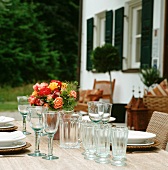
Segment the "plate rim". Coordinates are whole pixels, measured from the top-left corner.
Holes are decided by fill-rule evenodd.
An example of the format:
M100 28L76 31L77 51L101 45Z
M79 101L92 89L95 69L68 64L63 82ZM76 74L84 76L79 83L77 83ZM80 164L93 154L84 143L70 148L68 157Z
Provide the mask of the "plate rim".
M91 118L90 120L89 115L86 115L82 116L82 120L87 120L91 121ZM116 118L114 117L109 117L113 120L109 120L108 122L111 122L116 120ZM83 117L86 117L89 119L83 119Z
M131 144L127 143L127 146L146 146L154 144L154 141L150 141L152 142L137 144L139 143L135 144Z
M5 121L1 122L3 121L0 121L0 125L6 123L11 122L15 120L13 117L8 117L4 116L5 118L9 118L11 120Z
M25 146L26 144L26 142L24 141L19 141L17 142L22 142L22 144L14 146L7 146L1 147L0 145L0 150L9 149L13 149Z
M4 139L6 140L0 139L0 143L9 142L13 142L25 139L26 137L27 136L22 133L22 136L17 137L19 138L9 139ZM15 131L11 132L0 132L1 133L9 133L22 132L20 131Z
M133 131L139 133L151 134L151 136L145 136L133 137L135 136L130 137L128 133L128 140L138 140L143 139L141 140L155 138L156 136L156 134L150 132L140 131ZM128 131L132 131L134 130L130 130Z

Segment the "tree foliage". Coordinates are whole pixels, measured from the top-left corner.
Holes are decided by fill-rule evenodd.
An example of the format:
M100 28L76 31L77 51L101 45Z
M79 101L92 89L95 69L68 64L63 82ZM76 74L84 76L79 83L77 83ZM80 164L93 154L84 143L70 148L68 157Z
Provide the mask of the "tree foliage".
M1 73L0 80L0 86L4 85L9 84L13 86L19 85L23 83L28 83L33 82L40 80L56 79L65 80L75 80L75 76L77 55L77 19L74 19L73 14L74 13L73 9L75 9L75 18L77 16L78 6L72 0L67 2L57 1L48 1L42 0L36 1L16 0L12 1L12 5L6 10L0 10L0 69Z
M108 73L114 70L119 70L119 66L121 61L120 62L119 52L118 54L118 49L110 44L106 44L101 47L96 47L93 51L91 59L92 59L93 67L94 69L95 67L96 71L105 73L108 72Z
M51 46L53 50L57 50L61 52L61 54L59 58L59 71L57 74L60 80L65 80L69 81L76 80L77 55L78 47L78 19L79 1L73 0L65 1L59 0L55 1L41 0L35 0L39 2L40 2L39 10L44 14L40 16L40 20L45 21L46 25L51 29L48 29L48 34L52 34L52 35L49 40Z

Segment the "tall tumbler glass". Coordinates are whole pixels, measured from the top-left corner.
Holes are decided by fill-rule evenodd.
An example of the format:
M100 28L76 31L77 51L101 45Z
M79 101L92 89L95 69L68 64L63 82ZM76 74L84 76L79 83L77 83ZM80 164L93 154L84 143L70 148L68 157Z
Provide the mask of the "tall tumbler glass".
M97 122L101 122L103 117L104 111L104 104L103 102L95 101L91 101L87 103L88 105L88 112L89 118L92 120L90 121Z
M48 155L41 158L48 160L52 160L57 159L59 158L57 156L53 156L53 142L54 134L57 132L59 123L60 113L59 111L49 111L45 113L43 113L43 117L44 129L48 136Z
M31 105L30 104L28 101L28 97L26 96L17 96L18 106L18 110L22 116L23 120L23 130L22 131L24 135L27 135L32 134L26 130L26 119L28 112L27 108Z
M84 153L84 158L88 160L94 160L96 157L95 153L96 151L95 133L94 129L98 125L92 122L88 122L90 123L86 123L83 127L84 128L83 131L84 135L83 133L84 137L83 135L83 143L86 153L85 155Z
M100 124L96 126L95 130L95 134L96 150L96 156L97 156L95 160L95 162L100 163L107 164L105 163L110 163L110 158L109 160L110 154L110 145L111 129L111 125L109 124Z
M41 106L31 106L27 108L29 112L28 111L27 119L29 123L31 128L34 130L35 134L35 149L34 153L27 154L30 156L38 157L41 156L45 156L46 154L40 152L39 148L40 138L43 128L44 128L42 118L42 113L48 112L46 111L49 110L45 107Z
M117 166L124 166L126 165L125 161L127 145L128 137L128 128L126 127L112 127L111 130L111 134L112 150L112 157L113 155L112 161L112 165Z

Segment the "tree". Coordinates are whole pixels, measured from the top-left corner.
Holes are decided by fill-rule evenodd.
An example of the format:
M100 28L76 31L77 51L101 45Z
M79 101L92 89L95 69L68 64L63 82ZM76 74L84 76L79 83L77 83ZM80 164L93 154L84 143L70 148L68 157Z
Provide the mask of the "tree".
M118 70L120 69L120 65L121 61L119 55L118 49L110 44L106 44L101 47L97 47L93 50L91 58L93 66L93 67L97 72L101 72L105 73L108 72L110 78L110 82L112 82L111 73L111 71ZM111 92L112 94L112 91Z
M34 3L20 2L20 0L14 0L8 10L0 10L0 72L5 74L1 74L0 79L0 84L3 85L9 84L8 85L16 86L23 83L27 83L34 82L40 80L47 80L52 78L56 78L56 72L58 72L59 63L58 59L60 54L57 50L51 50L49 46L48 40L50 36L47 32L47 28L44 22L37 20L41 13L37 13L37 9L39 5L38 3Z
M41 16L39 16L39 20L44 21L48 28L47 32L51 35L49 39L51 50L56 50L60 52L61 54L58 60L60 64L59 67L59 72L57 72L57 74L60 80L65 80L69 81L76 80L77 61L78 41L78 23L79 5L79 1L73 0L66 1L60 0L55 1L41 0L35 0L35 2L39 2L41 4L38 8L39 11L43 11Z

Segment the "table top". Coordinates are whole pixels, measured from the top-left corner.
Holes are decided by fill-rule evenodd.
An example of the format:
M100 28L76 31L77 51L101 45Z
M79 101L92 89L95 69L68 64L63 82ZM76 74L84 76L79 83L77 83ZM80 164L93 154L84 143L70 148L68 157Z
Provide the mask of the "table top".
M126 160L127 165L124 167L116 167L110 164L99 164L93 161L89 160L85 160L82 154L83 150L84 151L82 147L78 149L64 149L59 147L59 142L58 140L54 140L53 145L53 153L54 155L59 157L59 159L55 160L45 160L40 157L31 157L26 154L34 151L34 140L35 142L34 133L33 131L30 127L28 123L27 124L27 130L32 133L31 135L27 135L25 140L33 145L24 152L25 156L23 157L6 157L0 158L0 170L51 170L55 169L59 170L63 170L67 169L72 170L112 170L110 169L117 170L119 169L122 170L167 170L168 168L168 152L163 150L158 150L158 152L144 153L127 153L127 162ZM47 154L48 144L47 136L42 136L40 142L40 151ZM20 121L15 121L15 125L18 126L18 130L22 130L22 122Z

